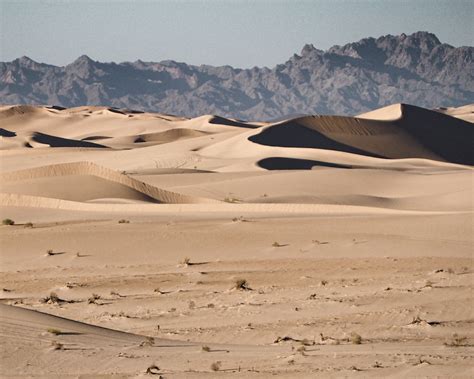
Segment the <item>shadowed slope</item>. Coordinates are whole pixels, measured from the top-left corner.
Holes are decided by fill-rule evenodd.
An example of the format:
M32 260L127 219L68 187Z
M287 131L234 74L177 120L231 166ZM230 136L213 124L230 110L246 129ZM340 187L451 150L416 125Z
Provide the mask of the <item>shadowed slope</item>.
M333 150L370 156L393 159L408 158L422 158L448 161L454 163L471 165L474 163L472 151L472 142L474 138L474 130L471 124L462 120L413 106L401 104L398 118L387 120L382 120L335 116L306 116L290 120L263 128L261 132L249 137L250 141L263 145L296 148L311 148ZM397 114L392 111L390 118Z

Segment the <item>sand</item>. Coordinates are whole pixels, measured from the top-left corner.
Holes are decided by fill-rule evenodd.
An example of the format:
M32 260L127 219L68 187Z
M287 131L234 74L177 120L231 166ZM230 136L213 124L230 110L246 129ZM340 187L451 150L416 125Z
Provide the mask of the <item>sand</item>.
M273 123L245 122L207 115L192 119L169 115L135 112L103 107L84 107L61 110L53 107L0 106L0 217L14 220L15 225L0 225L1 303L1 377L94 378L148 377L156 373L164 378L253 377L313 378L344 377L472 377L474 334L472 328L473 238L472 105L431 111L403 104L397 104L355 117L307 116ZM236 289L239 279L247 282Z

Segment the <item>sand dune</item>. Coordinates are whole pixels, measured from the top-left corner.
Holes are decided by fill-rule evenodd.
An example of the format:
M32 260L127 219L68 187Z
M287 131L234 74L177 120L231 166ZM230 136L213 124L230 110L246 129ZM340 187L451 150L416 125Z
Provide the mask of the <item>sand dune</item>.
M209 115L192 118L106 107L0 106L0 215L15 224L0 226L2 291L0 306L2 357L0 377L148 377L147 368L164 377L191 378L223 377L287 378L342 377L471 377L473 356L472 261L473 234L472 105L431 111L404 104L397 104L353 117L303 116L272 123L248 122Z
M386 158L422 158L440 160L462 164L472 165L474 161L471 142L474 138L474 130L470 123L417 107L400 104L400 116L390 120L395 114L393 106L383 112L372 113L372 117L382 117L382 120L373 118L354 118L334 116L321 116L303 117L264 128L262 132L248 138L252 141L263 145L306 148L318 148Z

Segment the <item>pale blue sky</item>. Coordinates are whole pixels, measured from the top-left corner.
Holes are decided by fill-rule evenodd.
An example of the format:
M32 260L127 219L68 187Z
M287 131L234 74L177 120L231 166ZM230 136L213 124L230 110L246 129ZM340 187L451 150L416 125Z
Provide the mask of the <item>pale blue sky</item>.
M321 49L358 40L365 37L389 34L411 33L420 30L434 32L441 41L457 46L473 44L474 0L396 0L348 1L326 0L300 1L296 0L278 1L209 0L195 1L114 1L0 0L0 61L9 61L24 55L41 62L64 65L85 53L95 60L120 62L137 60L156 61L171 59L192 64L231 65L235 67L272 66L285 61L294 53L299 53L305 43L311 43Z

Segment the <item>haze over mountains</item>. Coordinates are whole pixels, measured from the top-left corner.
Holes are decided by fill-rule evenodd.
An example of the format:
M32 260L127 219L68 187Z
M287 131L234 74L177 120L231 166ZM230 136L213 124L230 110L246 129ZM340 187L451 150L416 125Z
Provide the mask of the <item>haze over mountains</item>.
M213 114L250 120L267 120L293 114L309 113L351 115L390 104L403 102L429 108L440 106L457 106L474 102L474 80L473 47L454 47L440 42L435 35L427 32L419 32L409 35L368 38L342 46L335 46L323 52L312 45L305 45L300 54L293 55L288 61L273 68L238 69L229 66L215 67L207 65L195 66L168 60L157 63L139 61L116 64L97 62L84 55L67 66L61 67L36 62L26 57L0 63L0 104L52 104L66 107L86 105L99 105L192 116Z

